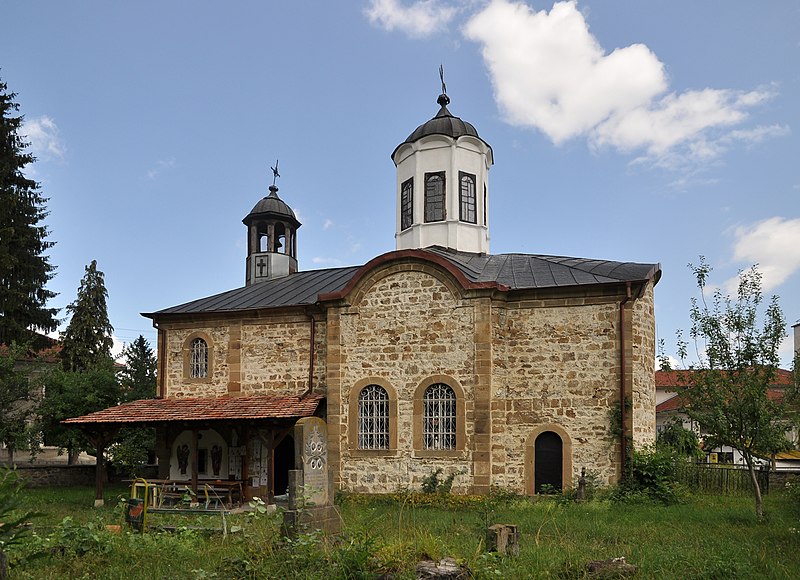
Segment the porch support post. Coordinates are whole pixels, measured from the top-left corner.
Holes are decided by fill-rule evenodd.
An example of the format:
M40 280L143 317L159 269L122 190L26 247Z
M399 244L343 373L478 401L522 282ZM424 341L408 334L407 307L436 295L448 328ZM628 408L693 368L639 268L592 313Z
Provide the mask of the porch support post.
M274 465L275 467L274 452L275 444L274 429L270 428L268 432L268 443L267 447L269 451L268 454L268 463L267 465L268 475L267 496L269 504L273 504L275 495L274 484Z
M98 435L96 443L96 450L95 491L95 499L94 504L95 508L104 506L104 500L103 496L104 488L104 477L105 473L103 457L106 445L106 441L102 435Z
M192 428L192 448L191 455L192 459L191 466L191 481L192 491L197 499L198 487L198 444L199 434L197 428Z

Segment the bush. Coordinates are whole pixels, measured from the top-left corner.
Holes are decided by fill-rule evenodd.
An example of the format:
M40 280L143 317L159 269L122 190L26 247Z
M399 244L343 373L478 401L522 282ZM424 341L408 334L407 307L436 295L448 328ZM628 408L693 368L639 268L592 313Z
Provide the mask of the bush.
M24 537L29 532L28 520L36 514L20 510L20 503L24 482L14 469L0 468L0 578L5 578L9 566L7 550L21 544Z
M618 502L650 502L668 505L679 503L682 498L682 493L675 479L675 455L673 451L668 449L649 448L644 450L635 450L630 454L627 472L620 483L610 494L611 501Z

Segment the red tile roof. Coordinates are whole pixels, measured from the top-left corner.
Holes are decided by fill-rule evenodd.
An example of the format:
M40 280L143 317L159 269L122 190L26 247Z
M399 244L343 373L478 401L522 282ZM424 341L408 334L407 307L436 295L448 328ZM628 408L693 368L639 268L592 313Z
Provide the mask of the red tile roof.
M324 397L320 395L309 395L305 397L293 396L246 396L234 397L145 399L126 403L82 416L64 420L63 423L72 425L91 424L135 423L158 423L176 421L243 420L298 418L312 416Z
M689 377L693 370L678 370L666 371L658 370L655 372L656 388L679 387L685 387L688 383ZM792 372L784 369L776 369L776 375L772 385L775 386L789 386L793 384Z
M685 402L680 395L676 395L658 404L656 407L656 414L671 411L684 410ZM781 401L783 398L785 393L783 388L770 388L767 392L768 399L774 401Z

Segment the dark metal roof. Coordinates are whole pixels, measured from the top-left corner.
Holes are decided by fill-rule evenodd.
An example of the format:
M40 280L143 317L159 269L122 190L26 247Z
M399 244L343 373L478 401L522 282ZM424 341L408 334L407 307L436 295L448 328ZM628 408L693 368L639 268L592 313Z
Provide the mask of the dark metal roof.
M433 135L442 135L457 139L463 136L469 136L474 137L484 142L491 151L491 146L482 139L473 125L455 116L446 108L450 101L449 97L445 94L441 94L438 99L437 102L441 107L438 113L431 119L420 125L409 135L405 141L398 145L392 153L392 159L400 147L407 143L412 143L426 136Z
M288 218L298 226L300 225L296 218L295 214L291 208L283 201L277 195L278 188L273 185L269 187L270 194L262 199L255 205L251 211L243 220L245 224L250 225L251 218L268 214L273 217L281 217Z
M660 265L531 254L509 254L491 255L460 252L442 247L435 246L426 249L445 258L461 270L467 278L474 282L496 282L506 286L513 290L561 287L614 283L644 280L654 276L657 283L660 274Z
M445 259L461 272L472 283L496 283L511 290L562 288L590 285L616 284L651 279L657 282L661 275L660 265L529 254L508 254L492 255L461 252L437 246L413 251L414 257L424 260L429 253ZM255 284L144 315L151 318L167 315L210 314L316 304L320 295L340 292L356 274L363 275L362 265L343 268L316 270L295 273L284 277ZM391 260L393 253L383 255Z
M317 297L320 293L335 292L342 289L360 267L357 266L343 268L316 270L295 273L287 276L254 284L151 313L143 313L145 317L153 318L160 315L221 313L269 308L310 305L317 302Z

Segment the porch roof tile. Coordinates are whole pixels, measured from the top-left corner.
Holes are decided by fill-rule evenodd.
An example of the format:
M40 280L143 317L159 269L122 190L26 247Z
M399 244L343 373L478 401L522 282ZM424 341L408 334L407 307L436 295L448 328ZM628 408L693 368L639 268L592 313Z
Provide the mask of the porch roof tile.
M206 398L182 398L144 399L122 404L82 416L66 419L62 423L75 426L97 424L125 424L160 423L176 421L199 421L284 419L308 417L314 414L323 396L312 394L304 397L296 396L245 396Z

